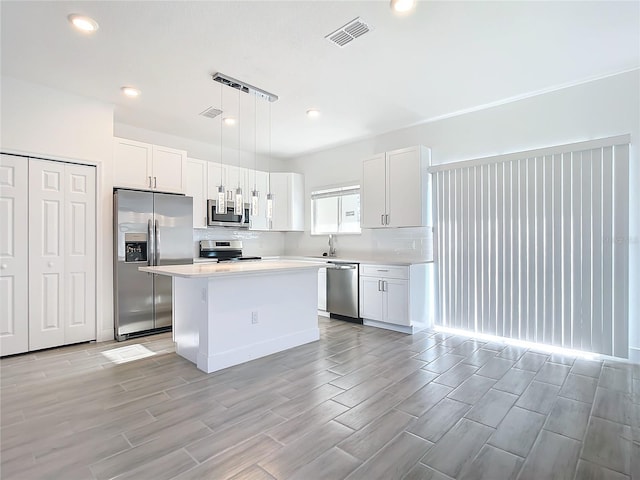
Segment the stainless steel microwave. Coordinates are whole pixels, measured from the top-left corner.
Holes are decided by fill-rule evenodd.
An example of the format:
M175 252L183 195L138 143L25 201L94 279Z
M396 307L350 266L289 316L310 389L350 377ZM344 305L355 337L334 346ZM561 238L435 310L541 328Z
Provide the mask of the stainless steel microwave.
M216 200L209 199L207 202L207 226L223 226L239 228L249 228L249 214L250 204L246 203L245 202L243 212L238 213L235 211L233 203L228 204L225 214L216 212Z

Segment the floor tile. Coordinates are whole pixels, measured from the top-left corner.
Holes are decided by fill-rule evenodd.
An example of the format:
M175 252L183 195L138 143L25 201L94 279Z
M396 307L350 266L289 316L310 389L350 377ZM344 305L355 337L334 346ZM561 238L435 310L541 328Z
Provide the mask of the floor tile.
M582 454L582 458L591 462L605 467L615 471L629 475L631 467L631 428L617 423L595 417L591 417L584 442L584 448Z
M543 479L566 480L573 480L576 466L580 452L581 443L577 441L549 431L542 430L531 452L525 462L520 473L519 480L538 480Z
M481 348L466 357L463 363L472 365L477 367L481 367L488 362L488 361L496 356L496 352L492 350L488 350Z
M452 427L458 422L470 408L470 405L447 398L444 398L436 405L424 414L412 425L406 430L432 442L437 442Z
M347 475L346 480L371 480L372 478L389 479L400 479L413 467L420 457L424 455L431 447L432 443L406 432L403 432L365 463L348 476Z
M606 366L603 366L598 386L622 392L629 393L632 391L632 381L633 379L631 370L626 370L610 367Z
M575 478L581 480L630 480L631 477L611 470L599 465L580 459L578 464Z
M402 480L451 480L451 477L448 476L431 468L426 466L421 463L417 463L406 475L402 477Z
M533 381L525 391L516 403L517 406L543 414L548 414L551 410L557 398L557 396L560 390L560 387L550 384Z
M520 470L524 460L521 458L489 445L485 445L474 460L466 466L458 478L461 480L494 480L498 479L505 480L515 480Z
M491 378L497 380L504 376L504 374L508 372L515 363L511 360L497 357L491 359L480 368L477 372L477 374L482 376Z
M386 413L363 428L355 432L347 438L338 444L338 447L361 461L366 461L385 445L416 421L414 417L398 410L391 410Z
M459 363L444 373L440 375L432 381L454 388L458 387L461 383L475 373L478 369L477 367L470 365Z
M596 378L581 375L577 375L570 373L567 377L560 391L560 396L587 403L593 403L594 398L598 381Z
M579 441L583 440L587 426L591 409L590 404L559 397L548 417L544 427L545 429L574 439Z
M519 396L493 389L490 389L465 415L465 417L491 427L496 428L517 400Z
M632 425L632 412L634 408L632 400L631 394L616 390L612 390L598 387L596 391L592 415L622 424L628 425Z
M503 376L493 387L495 389L518 395L521 395L534 378L536 372L525 371L517 369L514 367Z
M439 374L443 373L462 361L466 358L461 355L455 355L450 353L446 353L435 360L427 364L423 369Z
M286 478L289 480L307 480L320 477L328 479L341 479L346 477L357 468L360 466L361 462L338 448L334 447L296 471L294 474Z
M397 408L414 416L419 417L435 405L448 394L454 390L452 388L432 382L428 384L403 401L398 404Z
M532 352L528 352L523 355L519 359L513 367L520 369L534 372L538 372L545 363L549 357L545 355Z
M555 385L562 386L571 368L570 366L551 363L547 362L540 369L534 379L539 382L543 382Z
M545 416L541 414L517 407L513 407L508 413L489 440L488 443L509 452L524 458L528 455L545 421Z
M494 429L470 420L462 418L421 460L420 462L452 477L457 477L464 468L473 460L484 444L494 431Z
M458 387L449 394L448 395L449 398L467 403L472 405L480 399L496 382L495 380L474 374L466 380Z
M580 359L576 359L571 369L571 373L576 374L599 378L601 372L602 366L602 361L595 361Z

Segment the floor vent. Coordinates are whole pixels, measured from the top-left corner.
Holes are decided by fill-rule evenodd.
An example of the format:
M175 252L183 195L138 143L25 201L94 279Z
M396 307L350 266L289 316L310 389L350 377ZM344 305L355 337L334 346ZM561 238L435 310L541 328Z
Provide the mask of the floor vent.
M222 110L218 109L214 107L210 107L208 108L199 114L201 115L210 118L214 118L218 116L222 113Z
M341 48L350 43L357 38L372 30L373 30L372 26L363 21L359 16L342 27L331 33L325 37L328 40Z

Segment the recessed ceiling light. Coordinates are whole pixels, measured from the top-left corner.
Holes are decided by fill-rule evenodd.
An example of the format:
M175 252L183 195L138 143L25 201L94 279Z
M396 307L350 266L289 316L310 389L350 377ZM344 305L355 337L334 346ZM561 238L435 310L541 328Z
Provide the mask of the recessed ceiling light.
M222 119L224 120L222 121L226 124L225 125L231 126L236 124L236 119L233 117L226 117Z
M320 116L320 111L317 109L312 108L312 109L307 110L306 113L309 118L316 118Z
M414 8L416 4L416 0L391 0L391 7L395 12L402 13L408 12Z
M121 88L121 89L124 95L128 96L129 97L135 97L139 96L141 92L137 89L133 87L125 86Z
M97 22L93 19L89 17L76 14L68 14L68 19L73 26L77 29L83 32L87 33L91 33L97 31L99 27Z

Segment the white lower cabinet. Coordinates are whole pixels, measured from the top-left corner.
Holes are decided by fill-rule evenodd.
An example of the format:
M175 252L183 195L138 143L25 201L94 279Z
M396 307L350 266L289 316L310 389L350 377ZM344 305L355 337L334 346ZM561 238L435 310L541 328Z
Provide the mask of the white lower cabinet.
M318 310L322 311L326 311L327 307L326 284L327 271L326 267L318 269Z
M365 325L371 325L411 333L424 329L433 324L433 269L432 264L417 264L406 266L393 266L378 264L360 264L360 314Z
M4 236L12 241L3 240L0 264L10 266L17 260L27 268L8 276L2 275L2 304L7 296L9 303L4 309L1 322L2 355L96 339L96 183L95 168L87 166L20 157L2 156L2 167L23 164L15 173L21 175L14 183L23 185L11 213L17 215L22 202L29 204L29 213L7 223ZM28 285L25 308L25 297L15 286ZM20 252L10 244L18 240L25 250ZM11 192L3 187L2 196L3 205ZM28 236L21 231L28 226Z

